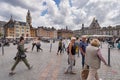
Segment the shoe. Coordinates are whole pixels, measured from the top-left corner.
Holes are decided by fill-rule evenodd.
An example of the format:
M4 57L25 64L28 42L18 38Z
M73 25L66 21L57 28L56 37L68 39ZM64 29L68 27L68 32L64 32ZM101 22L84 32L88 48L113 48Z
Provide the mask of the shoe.
M69 73L75 75L77 73L71 72Z
M34 67L32 66L30 66L29 69L30 70Z
M64 73L64 74L68 74L68 71L67 71L65 72Z
M14 72L10 72L9 75L12 76L16 74Z

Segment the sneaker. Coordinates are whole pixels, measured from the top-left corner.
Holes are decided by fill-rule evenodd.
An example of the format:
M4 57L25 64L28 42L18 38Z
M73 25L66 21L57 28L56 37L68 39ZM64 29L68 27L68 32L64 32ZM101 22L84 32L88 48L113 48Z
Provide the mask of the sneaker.
M16 74L14 72L10 72L9 75L12 76Z
M31 66L27 69L31 70L33 67L34 66Z
M77 73L71 72L69 73L75 75Z
M68 71L67 71L65 72L64 73L64 74L68 74Z

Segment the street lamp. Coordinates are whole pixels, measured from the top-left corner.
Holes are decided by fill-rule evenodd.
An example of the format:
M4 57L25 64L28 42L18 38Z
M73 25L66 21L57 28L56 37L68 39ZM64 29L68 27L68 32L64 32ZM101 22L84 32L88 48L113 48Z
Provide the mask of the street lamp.
M110 46L111 48L110 43L112 42L108 41L110 42L108 45L108 66L112 66L110 64ZM110 27L108 27L109 31L109 36L110 34Z
M5 34L6 34L5 31L5 24L3 27L3 33L2 44L2 55L4 55L4 45L6 37Z

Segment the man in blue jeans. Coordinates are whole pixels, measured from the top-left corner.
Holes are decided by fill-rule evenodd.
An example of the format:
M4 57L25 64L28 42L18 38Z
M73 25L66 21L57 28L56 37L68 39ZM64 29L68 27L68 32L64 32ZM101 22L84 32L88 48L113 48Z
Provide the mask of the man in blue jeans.
M87 42L86 41L86 36L82 36L82 40L81 40L79 45L81 54L82 56L82 68L84 68L85 55L86 51L86 46L88 46Z

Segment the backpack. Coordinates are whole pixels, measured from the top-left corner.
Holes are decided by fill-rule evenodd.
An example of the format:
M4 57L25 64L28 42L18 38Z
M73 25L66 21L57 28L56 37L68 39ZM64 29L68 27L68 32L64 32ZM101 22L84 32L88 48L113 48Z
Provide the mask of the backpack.
M80 52L79 51L79 47L77 45L76 47L76 53Z
M68 46L66 49L67 54L69 54L69 48L70 42ZM80 50L79 49L78 47L77 49L75 42L74 45L75 49L76 47L76 51Z

